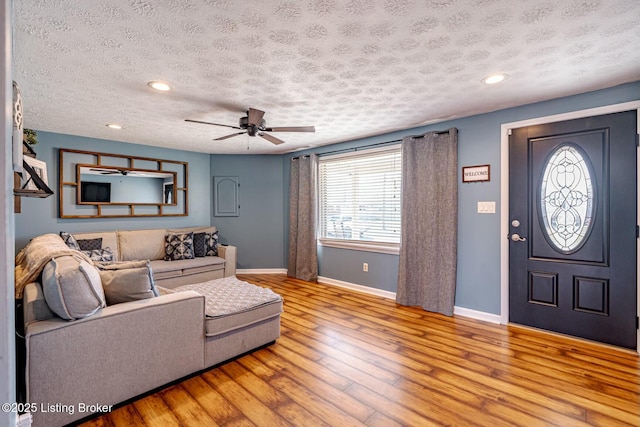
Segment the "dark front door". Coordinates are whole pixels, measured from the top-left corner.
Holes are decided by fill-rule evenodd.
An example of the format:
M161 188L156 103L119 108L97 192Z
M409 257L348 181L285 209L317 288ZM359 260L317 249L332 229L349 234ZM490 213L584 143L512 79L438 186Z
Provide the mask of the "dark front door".
M636 211L637 207L636 170L636 111L630 111L594 117L514 129L510 138L510 248L509 321L521 324L629 348L636 348L636 306L637 302L636 263Z

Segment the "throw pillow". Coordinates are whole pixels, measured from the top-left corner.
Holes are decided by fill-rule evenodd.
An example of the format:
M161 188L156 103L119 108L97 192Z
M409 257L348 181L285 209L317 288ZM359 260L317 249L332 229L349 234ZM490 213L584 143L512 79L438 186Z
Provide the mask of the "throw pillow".
M103 286L107 305L111 305L125 302L152 298L160 295L154 282L149 260L143 261L133 261L117 262L109 264L96 264Z
M165 253L164 260L168 261L188 259L193 259L194 257L193 232L187 233L169 233L165 235Z
M68 247L74 250L80 250L78 243L74 237L70 233L61 231L59 234L60 234L60 236Z
M194 257L214 256L218 256L218 233L216 230L214 233L202 232L194 233L193 237L194 247Z
M81 251L87 251L98 250L102 248L102 238L96 238L94 239L77 239L78 247L79 245Z
M60 317L67 320L75 320L87 317L95 313L105 306L105 297L99 273L95 267L83 260L70 255L53 258L44 268L42 274L42 284L45 301L51 310Z
M218 231L211 233L205 233L206 247L206 256L218 256Z
M111 248L107 247L103 249L85 250L81 251L93 261L98 262L108 263L116 261L115 260L114 254Z
M194 256L197 257L204 257L206 254L206 248L205 235L206 234L203 232L193 234Z

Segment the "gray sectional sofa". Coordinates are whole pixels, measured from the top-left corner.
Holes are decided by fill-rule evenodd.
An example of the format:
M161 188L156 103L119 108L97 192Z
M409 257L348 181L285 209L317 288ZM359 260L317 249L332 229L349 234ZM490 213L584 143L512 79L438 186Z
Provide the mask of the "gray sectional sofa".
M275 341L280 335L280 317L283 307L283 299L271 291L240 281L233 275L224 278L226 272L235 271L228 258L219 257L223 264L203 264L153 259L150 263L157 283L170 289L162 289L159 296L109 305L103 304L96 312L74 320L65 320L53 312L43 289L51 286L51 274L41 273L38 280L27 282L22 295L26 352L26 400L32 409L33 426L61 426L100 412L110 411L112 406ZM103 244L117 246L119 260L149 256L143 243L158 242L160 234L152 230L100 233ZM49 235L40 251L55 253L50 264L58 257L69 255L57 243L51 244L58 236ZM28 256L19 254L22 268L34 263ZM96 232L74 235L80 239L95 238ZM235 254L235 248L228 246L219 255ZM86 257L73 255L79 264L86 263Z
M172 288L182 285L197 283L219 278L234 276L236 271L236 247L220 245L218 247L218 256L197 257L193 259L174 261L165 261L165 235L169 232L177 233L186 232L216 232L216 227L190 227L177 229L155 229L76 233L72 234L76 240L83 240L102 239L102 247L111 249L116 260L120 261L141 260L150 260L155 282L161 287Z

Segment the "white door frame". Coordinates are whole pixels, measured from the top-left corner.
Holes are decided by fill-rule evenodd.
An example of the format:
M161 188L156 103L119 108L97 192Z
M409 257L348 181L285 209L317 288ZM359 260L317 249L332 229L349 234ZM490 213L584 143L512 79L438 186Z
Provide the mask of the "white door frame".
M632 110L638 110L636 133L640 134L640 100L617 104L560 114L501 124L501 195L500 230L501 300L500 324L509 324L509 191L509 134L511 129L600 115ZM636 266L638 273L638 280L636 284L638 289L637 313L640 317L640 242L637 238L637 257ZM637 215L638 213L637 224L640 224L640 170L637 177L638 182L636 199L638 204ZM637 331L637 350L640 354L640 331ZM637 164L640 168L640 150L637 150Z

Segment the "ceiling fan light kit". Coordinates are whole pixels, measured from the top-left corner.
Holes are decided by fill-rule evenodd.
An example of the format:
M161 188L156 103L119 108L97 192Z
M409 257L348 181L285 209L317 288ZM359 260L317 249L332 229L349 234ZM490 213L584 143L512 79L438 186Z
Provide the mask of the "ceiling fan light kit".
M264 118L265 112L254 108L249 108L246 113L246 116L240 118L238 126L215 123L189 119L184 119L187 122L227 127L242 130L242 132L238 132L213 139L218 141L234 137L239 135L246 134L252 137L259 136L268 141L276 145L284 143L284 141L266 132L315 132L315 126L277 127L267 127Z

